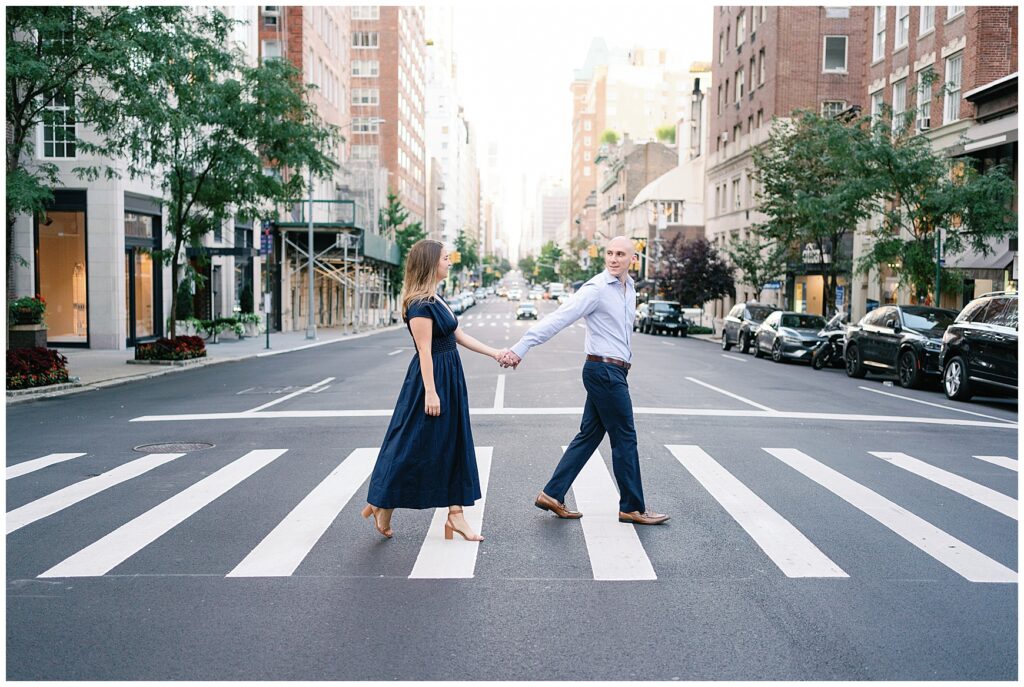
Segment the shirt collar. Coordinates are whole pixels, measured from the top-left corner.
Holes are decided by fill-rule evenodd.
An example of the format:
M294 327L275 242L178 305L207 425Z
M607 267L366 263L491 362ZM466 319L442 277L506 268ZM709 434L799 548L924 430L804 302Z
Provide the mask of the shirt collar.
M605 282L609 284L619 280L609 272L606 267L604 272ZM634 281L627 271L626 276L626 281L625 283L629 286L634 286Z

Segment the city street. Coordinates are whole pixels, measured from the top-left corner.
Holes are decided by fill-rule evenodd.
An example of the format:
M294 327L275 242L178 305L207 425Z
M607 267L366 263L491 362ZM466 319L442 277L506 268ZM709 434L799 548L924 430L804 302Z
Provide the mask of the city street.
M906 390L875 377L849 379L843 371L758 360L700 339L633 334L632 391L647 507L673 516L665 526L643 528L616 522L617 498L607 439L580 476L566 501L584 512L582 520L560 520L532 504L579 425L585 395L580 377L585 331L582 321L528 354L516 371L462 349L484 498L466 514L485 542L444 541L442 512L396 510L390 542L361 517L370 472L414 347L405 329L286 354L232 362L90 392L13 406L7 410L7 676L11 680L1016 680L1018 676L1018 412L1013 398L954 403L933 390ZM460 317L464 331L495 347L511 346L532 323L515 321L515 304L492 296ZM557 306L537 300L541 318Z

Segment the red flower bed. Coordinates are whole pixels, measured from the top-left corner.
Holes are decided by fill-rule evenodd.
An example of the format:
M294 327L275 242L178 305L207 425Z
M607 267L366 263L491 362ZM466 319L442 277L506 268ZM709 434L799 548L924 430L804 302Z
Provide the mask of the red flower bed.
M135 347L135 360L184 360L202 357L206 356L205 342L202 337L194 336L178 336L173 339L162 338L152 343L140 344Z
M55 350L41 347L7 350L7 361L6 382L8 390L15 390L68 382L67 358Z

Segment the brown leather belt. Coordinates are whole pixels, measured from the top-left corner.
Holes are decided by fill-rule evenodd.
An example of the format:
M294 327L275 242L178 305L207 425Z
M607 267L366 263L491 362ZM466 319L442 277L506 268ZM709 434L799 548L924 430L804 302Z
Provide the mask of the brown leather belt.
M598 356L587 354L586 360L594 362L599 362L608 363L622 367L627 370L630 370L631 364L616 358Z

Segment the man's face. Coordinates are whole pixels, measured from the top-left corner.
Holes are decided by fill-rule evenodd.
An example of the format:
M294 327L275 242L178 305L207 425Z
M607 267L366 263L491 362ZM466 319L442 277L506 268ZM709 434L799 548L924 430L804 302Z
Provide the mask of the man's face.
M609 273L620 280L627 271L635 252L634 248L631 242L624 238L618 237L613 239L607 244L605 254L605 265Z

